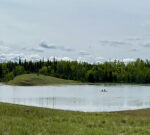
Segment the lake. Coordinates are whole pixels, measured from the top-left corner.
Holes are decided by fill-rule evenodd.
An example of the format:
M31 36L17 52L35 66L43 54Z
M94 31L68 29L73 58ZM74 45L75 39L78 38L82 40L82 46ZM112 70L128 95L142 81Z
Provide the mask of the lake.
M9 103L25 105L41 107L58 109L67 110L77 111L90 112L110 112L112 111L131 110L147 108L150 108L150 86L146 85L128 85L110 84L88 85L71 85L49 86L34 86L30 87L16 86L9 86L1 84L0 87L0 102L4 102ZM101 90L106 88L107 92L102 92Z

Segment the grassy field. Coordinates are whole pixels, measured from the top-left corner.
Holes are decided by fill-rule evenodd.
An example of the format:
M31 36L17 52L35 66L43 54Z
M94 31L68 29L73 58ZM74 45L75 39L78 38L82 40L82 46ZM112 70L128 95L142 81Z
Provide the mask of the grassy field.
M87 113L75 112L55 110L41 108L29 107L25 106L15 105L0 103L0 135L150 135L150 109L149 109L134 111L117 112L111 113Z
M66 80L53 77L49 76L40 75L32 74L23 74L25 75L21 75L16 77L12 80L8 82L8 85L14 85L23 86L27 86L42 85L50 85L65 84L78 84L79 82L71 80Z

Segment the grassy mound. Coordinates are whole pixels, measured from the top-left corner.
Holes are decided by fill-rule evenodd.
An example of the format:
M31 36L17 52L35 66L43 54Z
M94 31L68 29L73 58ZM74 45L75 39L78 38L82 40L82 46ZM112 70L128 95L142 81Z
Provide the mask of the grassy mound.
M41 85L50 85L65 84L76 84L80 82L70 80L66 80L53 77L49 76L40 75L32 74L23 74L25 75L21 75L16 77L12 80L8 82L8 85L12 85L25 86L34 86L38 85L36 86Z
M141 110L110 113L86 113L66 111L53 110L49 109L40 108L15 105L0 103L0 134L5 135L31 135L29 134L36 135L149 135L150 133L150 109Z

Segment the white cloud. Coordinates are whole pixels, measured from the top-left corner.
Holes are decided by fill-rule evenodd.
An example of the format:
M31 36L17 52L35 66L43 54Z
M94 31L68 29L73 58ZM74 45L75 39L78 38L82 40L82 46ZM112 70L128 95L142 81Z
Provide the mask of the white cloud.
M136 59L132 58L127 58L119 59L113 58L108 60L106 60L110 62L119 61L124 62L126 64L127 63L136 61Z
M77 60L79 62L87 62L92 64L95 63L104 63L106 61L113 61L117 60L122 61L126 63L131 62L136 60L133 58L116 59L114 59L116 58L107 60L102 57L95 57L90 55L86 56L86 55L82 57L73 58L69 57L65 56L67 57L59 57L55 56L47 57L42 57L42 55L29 53L29 54L24 53L20 53L16 51L15 52L11 52L7 53L9 52L5 53L6 52L0 53L0 62L4 62L11 61L15 62L19 60L20 57L23 60L27 59L25 60L30 61L30 60L35 61L39 61L39 60L44 58L45 62L48 59L52 61L54 60L54 58L59 61L62 60L66 61L70 61Z
M96 57L95 62L96 63L104 63L106 60L102 57Z
M88 60L86 58L82 57L78 57L77 60L77 62L88 62Z
M61 59L61 60L68 61L72 61L74 60L68 57L64 57L62 58Z
M73 59L69 57L60 57L52 56L48 58L50 61L53 61L55 57L55 60L59 61L63 60L64 61L73 61ZM46 60L47 60L47 59L46 58Z
M30 61L30 60L34 61L38 61L42 58L40 56L36 54L34 55L30 54L32 55L28 55L28 56L22 53L17 53L19 54L13 53L9 53L11 54L2 53L4 54L0 54L0 62L5 62L10 61L17 62L19 59L20 58L23 60L27 59L25 60Z
M124 63L127 63L136 61L136 59L132 58L126 58L122 60Z

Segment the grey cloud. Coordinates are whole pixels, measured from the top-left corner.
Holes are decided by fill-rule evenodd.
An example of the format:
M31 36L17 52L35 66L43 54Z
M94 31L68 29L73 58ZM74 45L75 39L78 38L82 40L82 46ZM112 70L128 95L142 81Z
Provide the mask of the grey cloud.
M149 20L145 22L141 25L145 27L146 27L150 26L150 21Z
M81 51L80 50L79 55L85 56L90 55L87 51Z
M40 44L41 47L48 49L57 49L57 47L53 45L49 45L44 41L43 40Z
M0 41L0 45L4 45L4 43L1 39Z
M100 44L104 46L106 45L106 46L119 47L124 45L128 45L131 44L124 41L114 41L106 40L102 40L98 42L100 43Z
M65 51L69 52L70 51L75 51L71 48L67 48L62 46L56 46L52 44L52 45L47 44L45 41L42 41L40 44L41 47L47 49L53 49Z
M45 51L41 48L25 48L25 47L21 49L21 51L30 52L34 52L41 53Z
M143 41L145 39L141 37L131 37L126 40L128 41Z
M57 48L64 51L69 51L67 52L71 51L75 51L74 50L70 48L66 48L62 46L61 46L57 47Z
M4 45L0 45L0 51L5 52L7 52L11 50L12 49Z
M129 51L133 52L137 52L139 50L135 49L132 49Z
M144 47L149 48L150 48L150 43L147 43L143 45Z
M39 52L43 52L45 51L39 48L33 48L29 50L32 50L30 51Z

